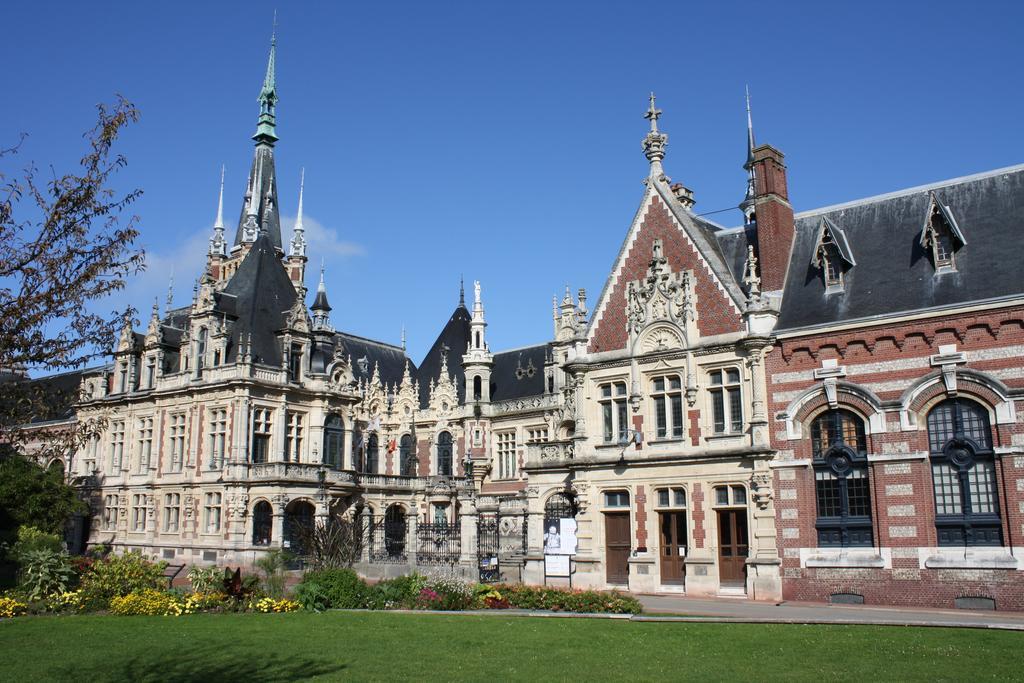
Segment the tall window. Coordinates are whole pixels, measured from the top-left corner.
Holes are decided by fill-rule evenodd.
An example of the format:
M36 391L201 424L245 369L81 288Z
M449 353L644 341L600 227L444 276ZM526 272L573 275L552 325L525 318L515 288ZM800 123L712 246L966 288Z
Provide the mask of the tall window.
M206 357L208 342L208 329L205 327L201 327L198 332L197 345L196 369L202 370L206 364Z
M117 494L112 494L104 496L103 523L103 530L116 530L117 526L117 521L119 513L119 498Z
M146 364L145 379L145 387L148 389L152 389L155 383L156 365L156 357L150 356L147 360Z
M510 479L516 477L516 435L515 431L507 431L495 434L497 455L500 479Z
M716 434L737 433L743 431L743 420L739 370L735 368L728 368L709 372L709 392L712 404L713 427Z
M122 361L119 363L118 384L118 392L123 393L127 392L129 388L128 382L129 376L129 366L127 361Z
M226 451L227 417L227 410L224 408L215 408L210 411L209 438L209 458L208 465L210 469L218 469L222 467L225 461Z
M868 470L866 438L863 420L849 410L829 410L815 418L811 425L811 433L818 517L816 523L819 547L873 546L871 512L871 501Z
M683 434L683 416L681 379L677 374L653 378L651 382L651 395L654 406L656 434L657 438L681 438Z
M138 473L145 473L150 467L152 455L153 427L153 418L147 417L138 419Z
M252 541L254 545L269 545L272 537L272 509L270 504L266 501L258 501L254 507L253 512L253 532Z
M251 462L256 463L265 463L269 461L270 444L272 429L272 410L265 408L253 408L253 414L251 452Z
M205 493L204 516L205 533L216 533L220 531L221 525L221 493L217 492Z
M1001 525L991 432L987 411L977 403L961 398L945 400L928 413L927 421L935 503L937 532L939 545L996 546L1002 545Z
M379 436L375 433L371 433L367 441L364 472L373 474L378 472L379 450Z
M285 461L290 462L299 462L301 459L303 436L303 423L304 415L300 413L288 411L286 415L285 450Z
M119 472L122 468L125 438L125 421L113 421L110 426L110 454L109 461L110 469L112 474Z
M341 417L335 414L331 414L326 418L324 429L323 463L331 467L338 468L343 467L342 458L344 443L344 436L343 425Z
M137 532L145 531L146 511L146 496L143 494L134 494L132 497L131 520L131 530Z
M417 472L417 466L416 455L413 446L413 440L411 434L406 434L401 437L399 447L401 470L402 476L416 476Z
M482 382L481 377L478 375L473 377L473 399L479 401L482 396Z
M626 386L624 382L616 382L600 385L600 401L602 412L603 434L605 443L622 443L627 440L629 430L626 403Z
M175 472L181 471L184 462L185 444L185 413L180 413L170 416L169 435L170 466L170 471Z
M302 349L302 344L292 344L290 348L288 369L289 381L294 382L300 381L301 377Z
M169 493L164 495L163 524L163 531L170 533L177 532L179 528L180 508L180 494L174 493Z
M452 476L453 444L452 435L448 432L444 431L438 435L437 444L437 474L441 476Z

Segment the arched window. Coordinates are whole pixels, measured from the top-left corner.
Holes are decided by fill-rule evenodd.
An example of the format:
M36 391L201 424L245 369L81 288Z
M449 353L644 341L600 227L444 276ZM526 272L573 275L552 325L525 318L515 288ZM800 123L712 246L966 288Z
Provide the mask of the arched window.
M480 400L482 396L482 382L481 377L478 375L473 377L473 396L474 400Z
M291 554L299 558L306 554L310 535L314 528L314 522L315 508L309 501L297 500L292 502L285 508L284 527L284 538L285 546Z
M343 466L342 459L344 440L343 422L340 416L332 414L327 417L324 427L323 456L323 463L329 467L340 468Z
M990 426L987 411L977 403L961 398L952 398L938 404L928 414L927 421L936 513L936 525L939 545L1002 546L1001 524Z
M437 474L441 476L452 476L452 466L453 444L451 433L445 431L440 433L437 440Z
M364 472L369 473L377 473L378 469L378 462L379 446L377 434L371 434L368 439L367 443Z
M406 434L401 437L399 449L401 474L404 476L416 476L417 472L417 465L416 456L413 446L413 440L411 434Z
M272 509L270 504L266 501L258 501L253 509L253 522L252 541L253 545L270 545L272 538Z
M384 527L385 550L388 559L404 559L407 529L406 516L405 512L399 505L390 505L385 512Z
M353 469L357 472L363 472L363 467L365 446L362 432L357 428L353 435L352 446L352 452L351 457Z
M561 549L561 519L574 519L578 510L574 499L562 492L556 492L546 502L544 508L544 523L543 528L544 532L545 550L550 552L559 553L565 552Z
M867 459L867 447L863 420L849 410L829 410L815 418L811 425L811 433L817 505L817 530L819 547L873 546L870 490Z

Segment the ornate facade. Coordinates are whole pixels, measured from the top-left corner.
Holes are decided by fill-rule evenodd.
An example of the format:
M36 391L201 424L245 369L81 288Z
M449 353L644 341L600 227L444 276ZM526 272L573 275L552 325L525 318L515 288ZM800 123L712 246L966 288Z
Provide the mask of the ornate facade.
M336 511L370 521L360 570L376 576L443 563L480 578L559 583L545 565L545 534L560 518L575 517L578 543L571 564L573 585L750 597L1020 607L1024 593L1018 549L1024 528L1024 438L1016 404L1024 395L1020 360L1024 282L1006 265L1007 235L1024 207L1024 167L793 216L782 152L755 142L749 119L743 226L728 230L694 213L694 193L665 174L667 141L652 94L643 151L650 165L638 209L593 311L583 290L553 299L551 341L519 349L491 352L480 284L457 305L427 355L417 363L398 347L333 329L324 278L310 297L300 184L298 218L289 242L282 239L274 158L276 89L273 46L260 100L255 152L233 240L223 222L223 187L207 260L189 306L154 309L144 330L126 326L111 365L82 374L77 417L104 416L106 432L64 464L92 503L87 542L137 549L162 560L246 565L269 547L296 547L296 530Z

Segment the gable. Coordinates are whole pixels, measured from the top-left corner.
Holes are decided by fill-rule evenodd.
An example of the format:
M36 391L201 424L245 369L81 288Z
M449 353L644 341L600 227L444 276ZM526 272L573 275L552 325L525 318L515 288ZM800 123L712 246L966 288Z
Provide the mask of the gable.
M626 290L629 282L646 277L656 239L661 240L663 253L671 270L675 272L692 271L694 292L696 299L696 325L701 336L710 336L743 330L743 324L740 309L722 281L699 251L694 241L683 229L659 193L649 189L611 274L600 297L588 334L588 351L595 352L626 349L628 341L626 303Z

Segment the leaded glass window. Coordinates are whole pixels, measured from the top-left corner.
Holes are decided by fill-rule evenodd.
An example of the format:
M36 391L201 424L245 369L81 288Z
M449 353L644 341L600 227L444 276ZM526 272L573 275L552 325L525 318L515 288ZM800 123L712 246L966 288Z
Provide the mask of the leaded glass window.
M866 436L863 420L849 410L829 410L816 417L811 424L811 434L817 510L818 546L873 546L871 519L871 497L867 458Z

